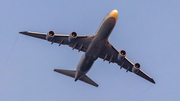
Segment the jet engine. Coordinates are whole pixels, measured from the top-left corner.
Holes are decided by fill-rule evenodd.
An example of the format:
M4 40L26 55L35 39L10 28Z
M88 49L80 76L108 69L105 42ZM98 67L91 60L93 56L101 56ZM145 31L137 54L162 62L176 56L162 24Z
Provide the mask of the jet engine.
M132 69L132 72L135 73L136 73L140 70L141 66L139 63L135 63Z
M126 55L126 51L125 50L121 50L118 55L118 60L120 60L120 61L124 59Z
M77 33L76 32L72 32L69 36L68 41L70 42L76 38L77 38Z
M46 36L46 40L51 41L53 40L51 39L53 39L55 34L54 31L49 31Z

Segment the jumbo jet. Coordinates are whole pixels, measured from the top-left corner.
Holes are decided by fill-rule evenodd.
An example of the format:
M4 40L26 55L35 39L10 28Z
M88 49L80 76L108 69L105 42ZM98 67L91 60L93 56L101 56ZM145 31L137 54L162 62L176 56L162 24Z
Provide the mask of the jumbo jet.
M54 31L50 31L46 34L47 33L40 33L36 32L26 31L19 32L19 33L30 36L46 40L51 42L51 44L56 43L60 45L67 45L73 49L84 52L77 66L76 70L68 70L58 69L54 69L54 71L65 75L74 78L75 81L79 80L94 86L99 87L97 86L99 85L89 78L86 74L91 68L95 61L99 58L103 59L103 61L107 61L110 63L115 63L120 66L120 69L123 68L127 71L132 72L149 81L155 84L155 81L149 76L140 69L141 65L138 63L133 64L131 61L126 58L126 52L125 50L121 50L119 51L115 48L113 46L108 40L108 38L110 35L117 21L118 17L118 11L116 10L112 10L111 12L107 14L101 23L94 35L90 36L80 36L74 31L69 35L65 35L55 34L55 32Z

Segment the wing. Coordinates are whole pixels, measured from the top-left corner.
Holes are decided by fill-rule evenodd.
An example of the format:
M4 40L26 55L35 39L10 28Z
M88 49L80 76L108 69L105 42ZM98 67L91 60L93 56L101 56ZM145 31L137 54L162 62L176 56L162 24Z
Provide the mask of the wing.
M65 35L55 34L52 40L50 41L53 43L58 43L59 45L63 44L64 45L68 45L74 49L76 49L80 51L86 52L87 49L91 41L94 37L95 36L77 36L77 38L76 38L71 42L68 41L69 35ZM43 39L46 40L46 35L48 34L44 33L33 32L27 31L22 31L24 32L20 32L18 33L30 36L37 38Z
M123 68L127 70L125 71L128 71L132 72L132 69L134 65L132 62L125 57L124 59L120 61L119 59L118 61L118 56L119 52L108 42L105 47L105 48L99 57L110 62L117 63L120 67L121 65L121 69L123 66ZM145 79L153 83L155 83L153 79L141 70L140 70L136 73L134 73Z

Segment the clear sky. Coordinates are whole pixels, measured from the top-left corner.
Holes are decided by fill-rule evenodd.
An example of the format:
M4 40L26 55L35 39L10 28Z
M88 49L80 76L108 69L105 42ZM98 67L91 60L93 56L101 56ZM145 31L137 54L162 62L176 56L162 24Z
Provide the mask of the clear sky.
M171 101L180 101L180 64L179 60L180 54L180 5L180 0L94 0L15 0L0 0L0 84L0 101L82 101ZM90 71L86 74L98 84L100 84L98 88L80 81L74 82L74 79L52 71L55 69L62 69L75 70L78 63L83 53L66 46L58 46L58 44L51 45L51 43L47 41L19 34L18 31L33 31L46 33L51 30L58 34L65 34L69 35L72 31L76 31L80 35L93 35L97 29L104 17L113 9L117 9L119 13L118 19L116 25L109 38L109 40L114 47L119 50L124 49L127 53L127 58L131 60L134 63L139 62L141 65L141 69L149 75L155 80L156 84L153 84L132 73L126 73L125 69L120 70L118 65L105 62L101 59L97 60Z

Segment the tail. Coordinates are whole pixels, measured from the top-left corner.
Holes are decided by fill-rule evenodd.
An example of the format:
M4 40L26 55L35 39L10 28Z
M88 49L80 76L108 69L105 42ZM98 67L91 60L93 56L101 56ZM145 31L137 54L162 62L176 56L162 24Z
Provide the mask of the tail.
M73 78L75 78L75 75L76 71L70 70L54 69L54 71L55 71L59 73L63 74L67 76L69 76ZM98 87L98 84L97 84L86 75L83 75L79 80L94 86Z

